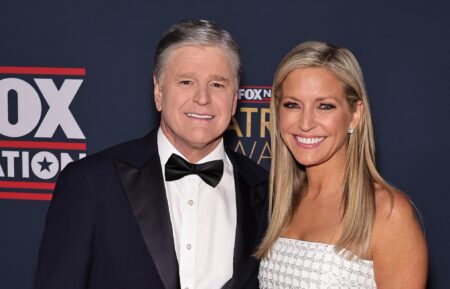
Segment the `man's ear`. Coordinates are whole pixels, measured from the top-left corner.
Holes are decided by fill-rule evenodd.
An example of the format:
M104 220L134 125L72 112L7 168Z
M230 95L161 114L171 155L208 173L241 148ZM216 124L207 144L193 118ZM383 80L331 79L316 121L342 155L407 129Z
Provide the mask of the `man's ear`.
M155 76L156 75L153 75L154 91L154 99L156 108L158 112L161 112L162 108L162 96L161 87Z
M363 114L364 112L364 105L362 101L358 101L356 104L354 111L352 114L352 120L350 123L349 128L351 128L356 129L360 122Z

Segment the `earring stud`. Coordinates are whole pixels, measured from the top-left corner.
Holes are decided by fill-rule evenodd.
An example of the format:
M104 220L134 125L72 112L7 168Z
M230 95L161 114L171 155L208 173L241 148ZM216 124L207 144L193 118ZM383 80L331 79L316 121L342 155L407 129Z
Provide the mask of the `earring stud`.
M348 130L348 134L353 134L355 130L354 128L349 128Z

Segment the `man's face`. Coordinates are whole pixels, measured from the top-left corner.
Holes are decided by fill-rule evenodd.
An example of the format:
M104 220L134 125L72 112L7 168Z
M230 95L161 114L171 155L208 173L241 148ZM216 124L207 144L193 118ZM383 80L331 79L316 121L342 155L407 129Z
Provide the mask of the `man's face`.
M161 129L172 144L187 158L192 162L198 161L214 149L220 141L223 133L230 123L231 116L235 113L237 98L237 80L229 59L223 49L215 46L184 46L173 50L159 80L154 79L154 94L156 106L161 113Z

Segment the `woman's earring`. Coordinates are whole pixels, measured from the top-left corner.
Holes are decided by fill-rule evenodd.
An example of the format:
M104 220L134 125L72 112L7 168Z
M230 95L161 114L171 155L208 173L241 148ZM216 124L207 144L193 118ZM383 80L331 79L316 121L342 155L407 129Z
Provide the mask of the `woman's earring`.
M350 135L354 133L355 129L353 128L349 128L348 130L348 134L350 134Z

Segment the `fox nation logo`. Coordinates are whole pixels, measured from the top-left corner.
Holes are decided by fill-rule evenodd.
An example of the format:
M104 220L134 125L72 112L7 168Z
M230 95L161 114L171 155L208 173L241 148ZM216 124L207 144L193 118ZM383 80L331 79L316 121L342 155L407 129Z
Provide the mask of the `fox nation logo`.
M47 200L51 199L57 175L68 163L86 157L86 138L70 108L71 104L82 86L86 72L84 68L15 67L0 66L0 199Z
M269 107L271 96L271 86L241 86L238 90L238 107L236 113L233 117L226 133L226 140L228 145L236 151L252 159L264 168L269 169L271 156L269 131L270 119L270 112Z

